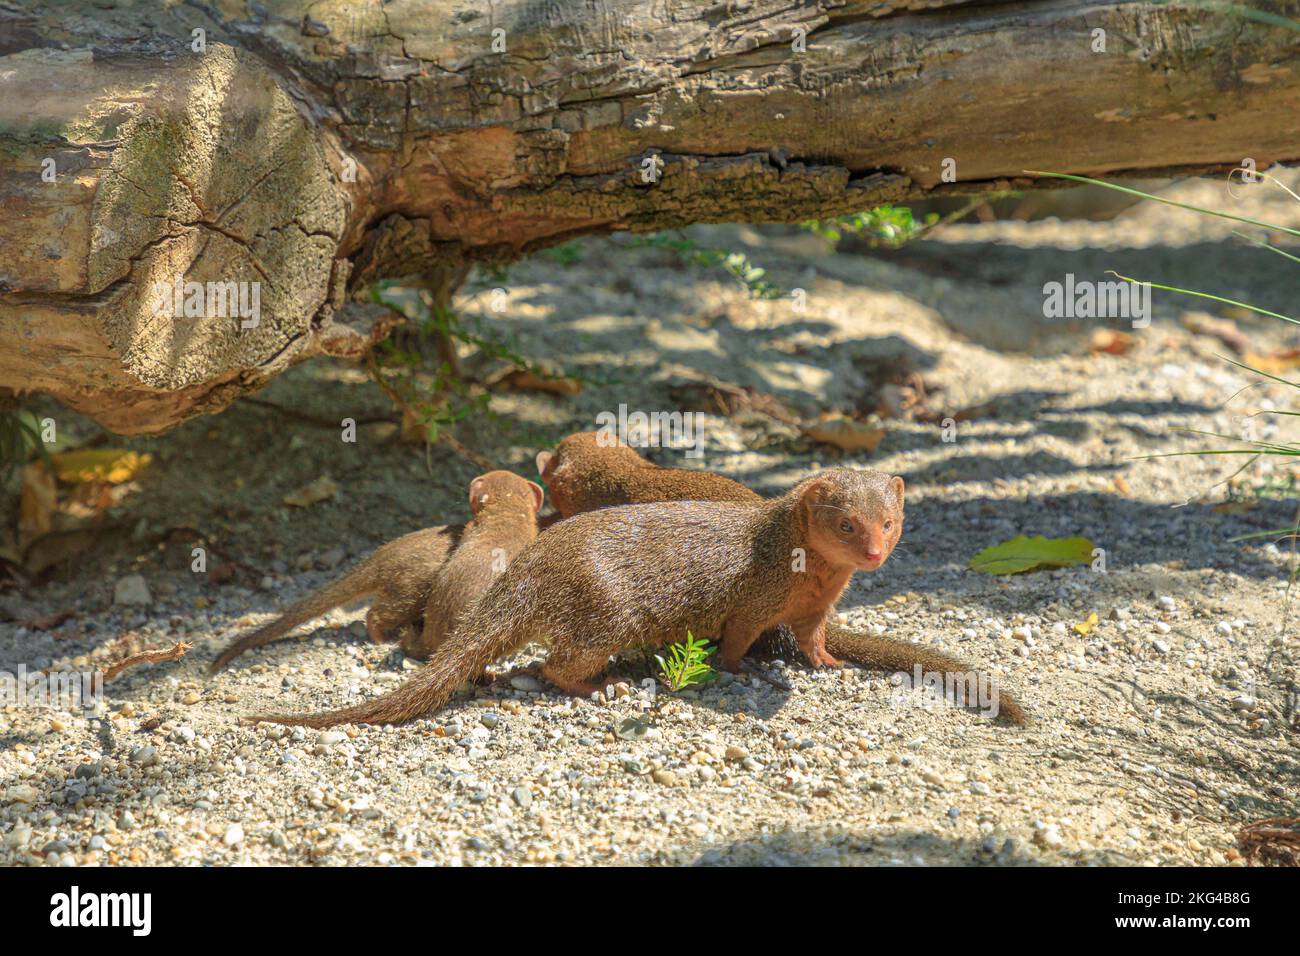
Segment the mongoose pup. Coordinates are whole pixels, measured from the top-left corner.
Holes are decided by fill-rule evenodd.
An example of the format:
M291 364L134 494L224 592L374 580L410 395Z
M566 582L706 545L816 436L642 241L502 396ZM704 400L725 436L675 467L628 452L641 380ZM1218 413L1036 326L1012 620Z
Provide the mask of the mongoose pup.
M856 570L874 571L887 559L901 532L903 480L877 472L833 469L803 481L781 497L750 504L678 501L600 509L559 522L529 544L496 580L417 676L390 694L363 704L323 714L258 716L254 720L322 727L345 723L400 723L441 707L465 680L480 673L489 663L534 641L550 640L543 675L563 691L584 696L617 679L597 680L614 653L644 644L659 645L679 639L688 632L720 642L718 665L734 671L753 641L768 627L789 624L802 651L815 663L835 663L824 648L825 620Z
M723 475L699 470L664 468L645 459L636 451L608 435L586 431L565 437L553 452L540 452L536 459L539 472L547 484L553 504L561 518L604 507L672 500L726 501L757 504L766 500L749 488ZM853 631L834 621L827 621L826 648L830 655L867 668L912 674L917 664L926 673L970 674L978 670L962 660L916 644ZM1000 693L998 717L1012 724L1025 724L1027 717L1018 702L1008 693ZM787 628L763 635L766 646L787 654L793 641ZM903 518L901 494L896 519L901 530Z
M279 640L299 626L343 604L373 596L365 621L371 641L384 642L404 631L403 646L417 656L428 640L440 640L438 623L427 637L417 629L432 604L435 618L441 620L481 595L491 574L492 548L503 547L512 555L536 534L536 526L517 520L513 503L496 509L496 502L540 501L541 489L535 484L509 472L495 471L476 478L470 487L470 507L476 518L467 525L435 527L407 534L380 547L351 572L294 603L281 616L231 643L212 664L209 671L216 672L245 651ZM446 578L438 581L450 555L455 561ZM478 509L491 504L491 513L478 518ZM475 569L480 569L481 585L474 589ZM447 589L434 598L435 581ZM457 557L462 547L474 544L463 557Z
M707 471L666 468L650 462L611 433L594 431L572 434L561 440L554 451L542 451L536 457L537 470L549 489L552 505L563 518L604 507L675 500L728 501L759 501L761 496L729 478Z
M543 505L544 491L539 485L506 471L494 471L475 479L470 486L470 507L474 517L464 530L460 542L447 560L437 571L430 588L422 630L409 632L400 645L408 655L422 659L428 658L454 630L464 610L487 591L493 580L538 533L537 513Z

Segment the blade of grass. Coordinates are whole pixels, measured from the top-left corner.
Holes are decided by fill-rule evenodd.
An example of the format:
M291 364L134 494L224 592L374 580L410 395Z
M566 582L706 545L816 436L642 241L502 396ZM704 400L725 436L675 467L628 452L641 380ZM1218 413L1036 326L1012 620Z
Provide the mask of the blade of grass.
M1300 534L1300 527L1292 527L1294 528L1279 529L1245 534L1229 539L1231 541L1239 541L1263 538L1277 536L1284 536L1291 537Z
M1221 354L1216 356L1237 367L1248 370L1282 384L1297 388L1300 388L1300 383L1290 381L1240 362Z
M1024 170L1030 175L1061 179L1087 184L1100 186L1113 190L1196 212L1203 214L1245 223L1287 233L1300 238L1300 229L1296 229L1193 205L1179 202L1134 189L1083 176L1045 171Z
M1186 428L1173 428L1172 430L1194 435L1199 435L1221 439L1255 447L1242 449L1217 449L1195 450L1137 456L1129 460L1143 460L1151 458L1198 455L1237 454L1271 454L1283 456L1300 457L1300 446L1285 445L1242 438L1202 430Z
M1300 324L1300 320L1234 300L1197 291L1191 290L1138 280L1124 276L1109 269L1107 273L1121 280L1133 284L1146 284L1153 288L1176 292L1219 302L1247 309L1254 312L1295 324Z
M1178 0L1180 5L1188 5L1225 13L1268 25L1281 27L1294 30L1300 30L1300 22L1274 13L1220 0ZM1172 0L1156 0L1161 6Z
M1233 234L1257 246L1276 253L1295 262L1300 263L1300 258L1261 240L1233 229Z

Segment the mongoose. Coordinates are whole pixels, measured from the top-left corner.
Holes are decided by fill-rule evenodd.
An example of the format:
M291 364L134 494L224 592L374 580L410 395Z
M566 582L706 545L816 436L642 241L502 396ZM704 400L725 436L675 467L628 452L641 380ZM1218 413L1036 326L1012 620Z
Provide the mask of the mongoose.
M245 651L279 640L296 627L346 603L374 596L365 620L369 636L376 643L402 636L403 647L419 656L427 641L441 639L438 622L428 634L417 631L423 615L427 632L430 606L439 622L482 594L488 579L475 579L475 567L490 575L493 547L507 547L513 556L537 531L521 528L511 504L497 510L495 502L540 501L541 487L509 472L496 471L478 477L470 484L470 507L476 518L467 525L441 526L413 532L381 546L351 572L294 603L281 616L231 643L209 668L214 673ZM486 513L480 522L478 509L491 502L491 521ZM450 555L454 559L448 575L439 580ZM444 593L433 595L435 581L447 588ZM460 559L462 547L471 543L475 546ZM498 514L504 527L497 529Z
M707 471L665 468L652 463L611 434L594 431L571 434L563 439L553 452L543 451L536 456L538 471L549 490L552 504L562 518L604 507L675 500L732 501L743 502L763 500L756 493L729 478Z
M636 450L593 431L566 436L553 452L540 452L536 459L539 472L547 484L553 504L561 518L603 507L671 500L727 501L756 504L766 500L749 488L725 476L705 471L661 467L643 458ZM827 622L826 648L830 655L864 667L886 671L912 673L918 664L924 672L970 674L977 669L955 657L911 643L855 632L834 621ZM999 717L1010 723L1025 724L1027 715L1010 694L1000 693ZM793 643L788 629L783 627L764 635L764 645L781 653L789 653ZM903 522L900 498L899 525Z
M764 630L778 624L789 625L801 650L815 663L836 663L824 648L825 620L856 570L875 570L887 559L901 532L903 480L877 472L833 469L803 481L781 497L754 503L675 501L601 509L561 521L531 542L496 580L418 675L390 694L367 703L323 714L259 716L250 719L318 727L349 723L400 723L441 707L465 680L480 673L489 663L537 639L551 642L542 674L562 691L585 696L618 678L596 681L614 653L643 644L662 645L687 633L721 642L716 662L725 669L736 670L748 648Z
M470 507L474 516L451 555L437 571L430 588L422 630L403 637L401 645L406 654L423 659L429 657L454 629L464 610L486 592L495 576L505 570L509 563L538 533L537 513L543 505L544 491L539 485L506 471L494 471L475 479L470 486Z

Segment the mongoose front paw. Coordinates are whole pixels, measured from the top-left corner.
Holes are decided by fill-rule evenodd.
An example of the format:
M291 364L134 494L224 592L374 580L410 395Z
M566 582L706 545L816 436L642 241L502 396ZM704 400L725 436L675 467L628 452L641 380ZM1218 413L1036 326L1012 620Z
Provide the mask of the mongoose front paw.
M843 661L831 655L823 649L817 648L807 655L811 664L815 667L828 667L837 668L843 666Z

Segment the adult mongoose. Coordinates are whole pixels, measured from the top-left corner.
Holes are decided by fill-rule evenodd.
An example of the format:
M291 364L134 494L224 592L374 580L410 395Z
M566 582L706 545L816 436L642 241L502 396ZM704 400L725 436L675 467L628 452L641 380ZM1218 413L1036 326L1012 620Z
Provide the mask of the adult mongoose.
M536 463L560 518L565 518L598 508L671 500L727 501L756 504L766 499L729 477L707 471L661 467L651 462L609 433L594 432L574 433L561 440L554 452L539 452ZM834 621L827 621L826 648L830 655L867 668L912 674L918 665L926 673L972 674L978 669L954 657L916 644L854 631ZM1027 717L1018 702L1004 691L999 700L999 717L1009 723L1024 724ZM790 653L793 643L788 628L777 628L763 636L764 644L778 653ZM902 520L900 497L899 526Z

